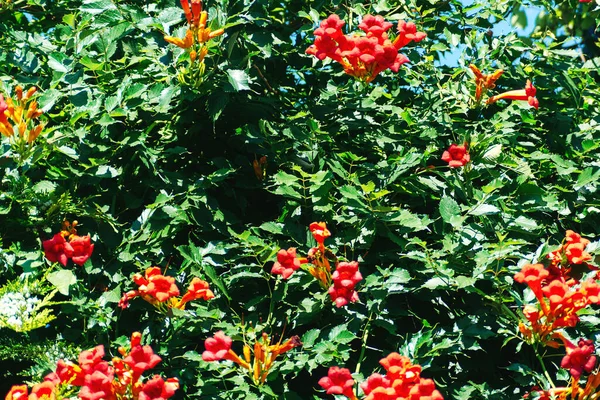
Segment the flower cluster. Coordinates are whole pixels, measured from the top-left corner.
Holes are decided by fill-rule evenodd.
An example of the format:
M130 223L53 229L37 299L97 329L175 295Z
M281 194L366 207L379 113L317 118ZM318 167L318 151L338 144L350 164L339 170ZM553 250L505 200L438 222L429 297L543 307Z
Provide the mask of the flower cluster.
M379 361L386 372L384 376L378 373L373 374L360 384L365 400L443 400L441 393L436 389L433 380L421 377L421 366L412 364L410 359L397 353L392 353ZM358 400L354 390L355 383L349 370L345 368L331 367L328 372L328 376L321 378L319 384L329 394L342 395L351 400Z
M15 86L15 98L7 97L6 99L0 93L0 133L9 139L16 150L21 156L25 156L30 147L43 130L44 124L36 121L42 114L42 110L38 109L38 103L33 98L37 90L37 87L31 87L24 93L22 86Z
M57 233L50 239L43 241L43 248L47 259L52 262L58 262L65 266L70 258L77 265L83 266L92 254L95 245L91 243L91 239L89 235L85 236L78 236L76 228L78 222L74 220L72 224L68 221L63 221L61 232Z
M206 300L214 299L214 294L210 289L208 283L196 277L192 279L187 291L181 298L179 298L180 292L175 282L175 278L163 275L159 267L151 267L146 270L144 275L137 273L133 276L134 283L138 285L138 289L127 292L124 294L119 302L119 306L123 309L127 308L130 300L137 297L141 297L162 312L168 313L171 308L184 309L186 304L190 301L201 299Z
M449 164L449 167L454 168L465 166L470 160L470 156L467 149L467 145L466 141L463 145L459 145L453 144L443 153L441 159Z
M590 373L594 369L596 362L596 356L593 355L595 349L592 340L580 339L577 346L565 339L563 339L567 354L566 354L561 361L561 367L569 370L570 374L576 379L578 379L584 371Z
M555 336L562 341L567 353L562 359L560 365L562 368L567 369L572 377L570 385L563 387L557 387L546 390L533 390L539 394L539 399L546 400L555 399L569 399L584 400L597 398L598 390L600 386L600 371L594 371L596 364L597 358L594 354L595 349L592 341L587 339L580 339L576 344L567 339L559 332ZM591 375L587 376L587 381L583 387L579 384L581 376L584 372Z
M590 243L589 240L583 238L578 234L571 230L567 230L564 243L557 249L549 254L548 257L551 261L551 268L555 270L560 269L564 275L570 273L569 266L572 265L581 264L591 260L591 255L585 251L586 246Z
M570 393L573 399L585 399L600 386L600 374L596 373L588 377L585 389L578 386L582 374L592 372L596 364L593 341L582 338L575 344L564 335L562 328L574 328L580 322L577 312L590 305L600 303L600 285L595 278L588 278L582 282L570 274L574 265L583 264L593 258L585 250L590 241L569 229L562 244L556 249L548 254L549 265L545 266L541 263L524 265L514 277L515 282L527 284L537 299L539 305L526 305L523 310L523 314L528 322L519 324L519 330L529 343L540 343L553 347L564 346L566 354L561 361L561 367L568 370L572 378L570 386L563 388L554 388L549 391L541 391L541 398L550 398L550 396L562 396ZM589 266L590 271L596 267Z
M324 244L325 239L332 235L324 222L312 222L309 229L319 246L310 249L307 256L303 258L297 258L296 248L282 249L277 253L277 259L271 270L271 274L281 275L283 279L287 279L304 264L309 264L308 269L309 273L315 277L323 288L327 289L333 302L340 307L359 300L358 294L355 288L356 284L363 279L361 274L358 270L358 262L339 262L337 258ZM332 272L330 260L335 263L335 271Z
M476 88L475 95L475 99L478 104L487 90L493 89L496 87L495 82L500 78L504 71L501 69L496 70L493 74L483 74L474 64L470 64L469 67L473 73L475 77Z
M155 367L162 359L155 354L150 346L141 346L141 333L135 332L131 337L129 351L122 347L117 349L123 358L115 357L110 363L104 360L105 353L103 345L99 345L92 349L81 352L77 364L69 361L59 360L55 370L44 378L44 382L34 385L30 394L26 385L14 385L6 396L6 400L21 400L29 395L29 399L34 400L76 397L85 400L96 400L100 399L109 400L161 400L171 398L179 386L178 379L170 378L165 381L158 374L142 383L141 377L144 372Z
M552 334L558 329L566 327L574 327L579 322L578 311L592 304L600 304L600 286L593 278L581 282L570 276L571 267L568 260L575 260L578 264L583 258L588 259L589 255L581 250L576 252L577 256L570 258L566 255L569 250L569 238L581 236L571 231L567 231L567 244L561 246L550 254L551 263L547 268L542 264L526 264L514 277L516 282L527 284L538 300L538 306L526 305L522 311L530 326L521 323L520 330L528 339L545 343L552 338ZM572 243L579 248L582 242ZM588 242L584 239L584 243Z
M246 370L255 384L264 384L276 358L280 355L294 348L302 345L298 336L294 336L283 343L279 342L271 345L271 339L268 334L263 333L259 340L258 338L252 347L248 344L244 344L243 351L243 359L239 356L231 349L233 341L220 330L213 337L205 340L205 350L202 355L202 359L209 362L223 360L229 360L234 362Z
M409 63L409 58L397 52L412 41L419 42L427 36L424 32L418 32L415 24L411 22L399 21L397 28L398 34L392 41L388 35L388 31L394 24L387 22L380 16L365 15L359 27L365 34L344 35L342 28L345 23L337 14L333 14L321 22L319 27L314 31L315 41L306 51L307 54L313 55L322 60L329 58L341 64L347 74L367 83L373 81L379 73L388 69L397 72L402 64Z
M362 280L362 276L358 269L358 263L355 261L351 262L342 262L338 263L336 268L332 275L333 285L329 288L328 292L335 303L337 307L341 307L349 303L358 301L358 294L355 289L356 284Z
M197 80L191 83L198 83L204 72L205 65L204 59L208 52L208 48L207 44L210 40L223 34L225 29L218 29L213 31L207 26L208 22L208 12L202 10L202 0L180 0L188 24L188 28L184 38L180 38L169 36L163 37L166 41L188 51L192 67L197 66L194 70L197 74L192 77ZM179 80L186 84L185 78L187 77L181 75Z

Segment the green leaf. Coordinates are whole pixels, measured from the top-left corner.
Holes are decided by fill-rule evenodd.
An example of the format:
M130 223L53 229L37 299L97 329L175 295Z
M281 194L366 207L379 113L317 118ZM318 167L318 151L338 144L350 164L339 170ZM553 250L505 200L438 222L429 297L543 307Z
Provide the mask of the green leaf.
M449 197L445 196L440 200L439 207L439 211L442 218L445 222L450 223L453 219L453 217L458 217L461 213L460 207L456 201Z
M119 175L120 175L120 171L111 166L105 165L101 165L103 166L99 166L95 174L97 176L103 178L113 178Z
M231 85L234 89L236 91L246 90L250 90L249 83L249 77L247 73L243 70L227 70L228 80Z
M50 181L44 180L45 181L41 181L34 185L32 189L36 193L51 193L56 189L57 185L54 183Z
M317 329L312 329L308 331L302 336L303 349L304 348L311 348L314 344L316 340L319 336L320 331Z
M77 279L73 272L69 270L62 269L51 273L47 275L47 280L51 283L57 288L60 293L66 296L69 294L69 288L77 282Z
M349 343L357 337L353 333L349 331L345 325L339 325L334 327L331 331L329 335L329 341L345 344Z
M70 71L72 62L64 53L53 53L48 56L48 66L52 69L56 71L65 73Z
M477 216L481 215L485 215L496 214L500 212L500 209L492 205L486 204L480 204L475 207L469 211L469 214Z
M49 111L54 105L63 95L59 90L49 89L42 94L39 98L39 104L41 109L45 112Z
M575 184L573 189L578 190L585 186L595 182L600 178L600 169L596 169L594 172L594 168L590 167L584 169L578 177L576 184Z

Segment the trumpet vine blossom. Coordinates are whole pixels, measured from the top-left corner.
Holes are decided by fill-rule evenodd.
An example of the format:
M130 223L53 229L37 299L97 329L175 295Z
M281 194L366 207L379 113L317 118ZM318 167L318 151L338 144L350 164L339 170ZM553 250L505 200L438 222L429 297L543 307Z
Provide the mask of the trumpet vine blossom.
M97 400L101 399L110 400L152 400L167 399L173 396L179 385L177 378L170 378L166 380L157 375L143 382L142 373L154 368L162 359L155 354L150 346L141 346L142 335L138 332L134 332L131 337L129 348L121 347L117 350L123 358L115 357L109 362L104 360L105 353L103 345L99 345L92 349L81 352L77 364L69 361L59 360L55 370L46 376L43 382L33 386L30 395L26 385L14 385L7 395L5 400L23 400L27 398L38 400L48 400L70 398L76 397L85 400Z
M274 364L276 358L280 355L294 348L302 345L298 336L294 336L284 342L273 343L268 334L263 333L260 338L256 340L253 346L246 344L243 347L243 359L231 349L233 341L220 330L213 337L205 340L205 350L202 354L203 360L209 362L223 360L227 360L232 361L247 371L254 384L260 385L264 384L270 371Z
M501 99L508 100L516 100L527 101L529 105L537 109L539 108L539 100L535 97L537 91L529 79L526 83L525 89L508 91L491 97L487 100L487 104L492 104Z
M196 277L193 278L186 293L179 299L180 292L173 277L163 275L159 267L151 267L145 270L144 276L138 273L133 276L134 283L138 285L138 289L129 291L124 294L119 302L119 306L123 309L127 308L131 299L140 297L162 312L168 314L171 308L175 308L183 310L188 302L199 299L208 300L214 298L214 294L210 288L208 283Z
M358 269L358 262L340 262L330 249L325 246L324 242L331 234L325 222L314 222L310 224L309 229L318 245L308 251L307 257L297 257L296 248L282 249L277 253L277 259L270 272L275 275L281 275L283 279L287 279L304 264L308 264L307 270L319 283L322 288L327 290L332 300L338 308L359 300L358 293L355 288L357 283L362 280L362 276ZM335 267L333 271L331 265L332 261Z
M411 42L419 42L427 36L424 32L418 32L415 24L411 22L399 21L397 28L397 36L392 40L387 33L393 24L385 21L382 16L365 15L359 25L359 29L363 31L363 34L344 35L342 29L345 24L338 15L332 14L321 22L319 27L314 31L315 39L314 43L305 52L322 60L329 58L341 64L345 72L359 80L368 83L372 81L382 72L389 69L397 73L401 65L408 63L410 59L397 52Z
M380 364L386 371L385 375L374 373L359 385L364 395L363 400L443 400L443 396L436 388L433 380L422 378L421 373L422 369L420 365L413 364L409 358L396 353L392 353L380 360ZM319 379L319 385L326 390L327 394L341 395L351 400L358 400L359 398L354 390L355 382L347 368L330 367L327 376Z

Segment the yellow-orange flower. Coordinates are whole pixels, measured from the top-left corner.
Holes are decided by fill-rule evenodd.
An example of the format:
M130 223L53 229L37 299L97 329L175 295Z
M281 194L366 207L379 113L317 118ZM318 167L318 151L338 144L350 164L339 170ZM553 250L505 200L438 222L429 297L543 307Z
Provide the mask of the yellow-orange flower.
M201 0L181 0L181 4L189 26L187 30L184 38L179 38L171 36L164 36L165 41L184 49L196 48L190 50L190 60L194 63L197 59L200 63L207 53L207 48L203 45L210 40L224 33L224 29L218 29L213 31L207 27L208 15L207 11L203 11Z
M474 64L470 64L469 67L475 76L476 90L475 95L475 99L478 103L480 101L485 91L496 87L495 83L500 77L504 72L501 68L497 70L491 74L483 74Z
M0 133L11 140L18 147L23 147L22 144L32 144L35 139L39 136L44 126L43 124L36 125L36 120L42 114L42 110L38 109L38 105L37 101L30 99L37 90L35 87L30 88L24 95L22 86L15 86L15 99L8 97L6 98L0 93Z

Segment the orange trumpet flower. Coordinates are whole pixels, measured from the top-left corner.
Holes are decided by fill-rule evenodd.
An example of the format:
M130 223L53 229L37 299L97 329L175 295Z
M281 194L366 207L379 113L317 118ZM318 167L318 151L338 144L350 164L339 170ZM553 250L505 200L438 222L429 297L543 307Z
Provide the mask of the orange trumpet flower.
M508 91L498 95L492 97L488 99L487 104L491 104L497 101L502 99L507 100L518 100L527 101L529 105L530 105L536 109L539 107L539 102L535 96L537 91L529 79L527 81L525 89L516 90Z

